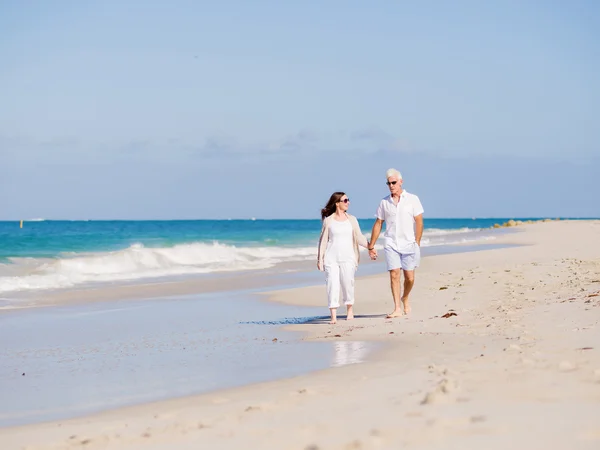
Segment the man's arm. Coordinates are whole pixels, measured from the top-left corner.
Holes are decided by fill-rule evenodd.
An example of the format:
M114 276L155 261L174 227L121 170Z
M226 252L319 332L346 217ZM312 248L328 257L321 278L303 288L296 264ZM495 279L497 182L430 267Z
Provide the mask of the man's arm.
M368 249L371 250L373 249L382 229L382 225L384 221L380 219L376 219L376 220L373 226L371 234L371 238L369 241L369 245Z
M374 248L377 240L380 234L382 227L384 221L380 219L376 219L372 229L371 235L371 239L369 241L369 246L368 248L369 252L369 256L373 259L377 258L377 253Z
M417 244L420 246L422 236L424 227L423 217L423 213L414 218L415 220L416 227L415 234Z

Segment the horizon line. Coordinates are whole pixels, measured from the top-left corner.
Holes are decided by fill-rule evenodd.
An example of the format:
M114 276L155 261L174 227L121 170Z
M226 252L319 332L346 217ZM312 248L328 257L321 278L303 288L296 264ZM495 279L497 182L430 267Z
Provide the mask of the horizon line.
M37 218L27 219L0 219L0 223L7 222L62 222L148 222L153 221L172 222L215 221L307 221L322 220L318 217L312 218L263 218L252 217L248 218L196 218L174 219L155 219L151 218L137 219L101 218L103 219L68 219L64 218L56 219ZM547 219L554 220L600 220L600 217L584 216L489 216L485 217L424 217L425 220L517 220L543 220ZM360 220L373 220L375 217L362 217L354 216Z

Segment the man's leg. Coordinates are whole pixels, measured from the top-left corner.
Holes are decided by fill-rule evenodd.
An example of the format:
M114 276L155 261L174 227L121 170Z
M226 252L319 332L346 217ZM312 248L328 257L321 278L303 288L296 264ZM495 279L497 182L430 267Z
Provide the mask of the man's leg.
M404 280L404 289L401 300L403 304L404 313L409 315L411 308L409 302L409 295L411 291L414 284L414 280L415 272L414 270L403 270Z
M392 318L402 316L400 283L401 269L401 257L399 253L391 248L387 247L383 249L385 250L387 268L390 275L390 283L394 304L394 310L385 317Z
M417 245L414 253L402 254L401 257L401 265L404 277L404 289L401 300L402 300L404 313L409 315L411 308L409 301L409 295L414 285L415 277L415 271L420 263L420 249Z
M402 316L401 302L400 291L400 269L393 269L389 271L390 275L390 280L391 288L394 304L394 311L386 316L388 318L392 318Z

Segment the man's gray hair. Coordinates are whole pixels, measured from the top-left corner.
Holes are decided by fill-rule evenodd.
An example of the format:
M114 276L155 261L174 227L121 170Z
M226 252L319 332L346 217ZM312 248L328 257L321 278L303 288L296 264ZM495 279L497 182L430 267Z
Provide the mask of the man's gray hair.
M391 168L386 171L386 180L390 177L395 176L400 180L404 179L403 178L402 175L397 169Z

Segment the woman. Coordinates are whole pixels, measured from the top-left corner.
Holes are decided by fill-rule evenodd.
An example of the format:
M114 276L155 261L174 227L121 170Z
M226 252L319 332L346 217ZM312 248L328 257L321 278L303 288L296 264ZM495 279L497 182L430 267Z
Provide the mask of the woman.
M320 271L325 271L328 299L328 304L331 314L330 324L336 324L337 309L340 305L340 290L347 309L347 320L353 320L354 288L354 277L359 261L359 245L368 249L368 243L360 229L357 219L353 216L347 213L349 206L349 200L344 192L334 192L325 206L321 211L322 221L322 229L318 249L318 257L317 266Z

